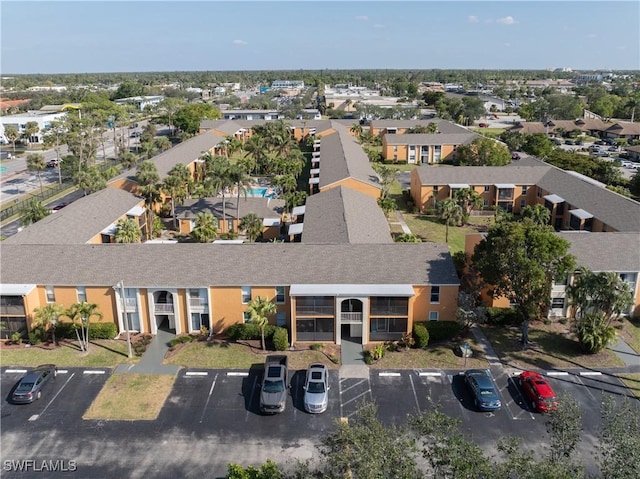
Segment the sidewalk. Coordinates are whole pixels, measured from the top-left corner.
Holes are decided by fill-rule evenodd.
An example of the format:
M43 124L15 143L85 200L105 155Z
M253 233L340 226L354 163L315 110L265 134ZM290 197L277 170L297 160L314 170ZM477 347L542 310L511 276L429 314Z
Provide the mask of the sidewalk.
M181 367L178 365L163 365L164 358L169 349L169 343L171 339L175 338L175 334L162 330L158 330L158 332L149 345L142 358L138 363L132 364L120 364L115 371L117 373L154 374L160 374L173 375L177 374Z
M636 368L640 371L640 355L634 350L618 335L617 343L607 348L618 356L623 362L627 368Z
M405 234L411 234L411 231L408 226L404 220L403 216L401 211L397 210L396 215L397 221L389 221L389 224L392 225L399 224Z

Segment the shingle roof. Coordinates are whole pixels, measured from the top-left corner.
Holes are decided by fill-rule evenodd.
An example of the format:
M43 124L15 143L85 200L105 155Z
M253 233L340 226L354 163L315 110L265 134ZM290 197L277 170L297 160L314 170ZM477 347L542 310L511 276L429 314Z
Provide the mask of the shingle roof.
M621 232L640 232L640 203L630 199L603 187L595 186L592 181L586 180L552 166L537 184L545 190L560 196L568 203L574 207L586 210L599 220Z
M344 126L336 123L334 127L337 133L322 136L320 147L320 174L319 187L323 188L348 178L352 178L373 186L380 188L377 175L371 166L369 159L356 139L352 137Z
M499 183L512 183L520 185L532 185L537 183L551 167L549 166L511 166L507 167L495 166L464 166L460 167L438 166L420 165L416 170L422 185L445 185L455 183L467 183L471 185L489 185Z
M85 243L115 222L135 206L143 204L143 199L123 190L115 188L106 188L95 193L79 199L60 210L27 227L20 232L2 241L3 249L5 244L81 244Z
M23 245L3 244L0 260L0 274L3 284L41 284L59 286L111 286L122 280L127 287L187 287L255 285L325 284L423 284L458 285L459 281L447 245L438 243L347 244L333 245L315 245L298 243L252 244L160 244L49 245Z
M241 128L248 130L257 125L262 125L268 122L278 121L280 120L243 120L239 119L233 120L224 120L203 120L200 125L200 129L211 130L213 129L224 132L226 134L233 134ZM316 129L316 135L325 131L331 129L331 120L283 120L285 124L301 128L303 127Z
M240 201L240 217L244 217L247 213L254 213L260 218L280 218L284 210L285 200L254 197L249 197L245 198L241 196ZM195 218L199 212L210 212L217 218L222 219L223 215L223 202L222 198L209 198L189 199L185 200L182 205L176 207L176 214L178 218ZM236 218L237 208L236 210L237 198L225 198L225 213L227 219Z
M385 135L386 143L389 145L464 145L469 144L475 139L481 136L471 132L465 132L463 133L439 134L389 134Z
M370 123L370 127L375 129L398 128L412 128L418 126L427 126L432 123L437 123L440 134L458 134L469 133L468 129L449 121L441 119L425 120L403 120L381 119L379 120L372 120Z
M388 223L384 214L374 198L343 186L339 186L308 197L306 201L302 239L302 243L321 244L360 243L392 243Z
M618 122L613 125L609 127L606 131L609 132L621 135L640 135L640 123L622 122Z
M611 271L618 272L640 272L640 233L636 232L628 233L615 232L607 233L559 232L559 236L571 242L569 252L576 257L578 266L584 266L595 272Z

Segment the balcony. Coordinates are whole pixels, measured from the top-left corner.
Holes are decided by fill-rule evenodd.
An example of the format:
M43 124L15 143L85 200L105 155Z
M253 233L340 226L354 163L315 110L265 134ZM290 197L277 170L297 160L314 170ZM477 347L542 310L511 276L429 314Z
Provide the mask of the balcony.
M158 304L155 304L154 310L154 314L173 314L174 312L174 305L171 303L162 303Z
M190 303L190 307L195 308L202 308L206 306L207 302L205 298L195 297L191 297L189 301Z
M361 312L342 312L340 313L341 323L344 324L351 323L351 324L355 323L358 324L363 322L363 313Z
M125 304L127 313L128 312L136 312L137 310L137 299L135 298L125 298Z
M318 305L315 306L311 305L298 305L296 309L296 314L300 316L308 316L321 315L326 316L334 314L334 309L333 305L326 305L328 306Z

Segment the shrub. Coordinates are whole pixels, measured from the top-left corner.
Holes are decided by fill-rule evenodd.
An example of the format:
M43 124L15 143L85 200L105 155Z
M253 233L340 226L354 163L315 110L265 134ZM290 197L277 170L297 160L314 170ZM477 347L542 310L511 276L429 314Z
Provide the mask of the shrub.
M11 343L14 344L21 344L22 342L22 337L21 333L16 331L17 332L12 333L11 338Z
M114 339L117 335L117 329L115 323L91 323L89 330L89 340L106 339Z
M311 351L312 350L317 351L321 350L324 346L324 344L320 343L315 343L310 346Z
M369 365L374 363L375 361L373 358L371 350L365 350L363 353L363 357L365 364Z
M232 325L226 330L226 334L229 339L234 341L243 340L256 340L261 339L261 335L260 328L257 324L249 322L250 323L240 323ZM273 325L267 325L265 328L265 340L272 338L277 327Z
M455 321L429 321L424 323L429 335L429 339L432 341L446 341L455 338L460 332L462 328L461 324Z
M77 338L76 334L76 330L77 326L70 322L59 322L56 326L55 333L57 338L75 339Z
M428 345L429 339L429 333L424 323L419 322L414 324L413 329L413 334L415 347L420 349L424 348Z
M179 344L186 343L194 341L194 337L190 335L182 335L174 338L170 341L170 347L174 347Z
M277 327L273 335L273 340L274 348L279 351L283 351L287 349L289 343L288 337L288 333L287 328Z
M398 342L397 346L402 348L407 349L414 347L416 341L411 333L404 333L401 340Z
M32 345L36 345L41 343L44 340L45 334L42 328L38 327L35 328L31 330L28 334L29 343Z
M487 309L487 319L489 324L500 325L504 325L517 324L521 322L521 318L517 311L513 308L501 308L491 307Z
M334 364L339 364L340 360L337 356L333 355L330 355L329 358Z

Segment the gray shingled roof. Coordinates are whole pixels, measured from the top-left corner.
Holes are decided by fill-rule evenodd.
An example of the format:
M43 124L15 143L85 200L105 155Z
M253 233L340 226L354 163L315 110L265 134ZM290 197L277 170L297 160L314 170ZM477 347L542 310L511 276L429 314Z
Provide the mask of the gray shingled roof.
M640 231L640 203L618 194L603 187L596 186L592 183L554 167L550 167L546 174L537 182L538 186L561 197L573 207L585 210L601 221L621 232L627 231L636 232Z
M474 140L480 136L471 132L463 132L465 133L437 134L387 134L385 138L388 145L464 145L469 144Z
M111 286L122 280L127 287L189 287L254 285L329 284L423 284L458 285L459 281L447 245L438 243L347 244L333 245L315 245L298 243L250 244L160 244L49 245L23 245L3 244L0 260L0 274L3 284L32 284L62 286Z
M420 165L416 170L422 185L444 185L456 183L466 183L472 185L489 185L499 183L512 183L518 185L530 185L537 184L540 180L551 167L547 165L545 166L512 166L508 167L494 166L465 166L457 167ZM558 192L554 191L554 193L561 194Z
M380 188L377 175L371 166L369 159L356 139L350 135L345 126L334 123L336 133L322 136L320 147L320 174L319 187L323 188L349 178L355 179L367 184Z
M250 129L254 126L258 125L262 125L268 122L279 121L281 120L224 120L203 120L200 125L201 129L209 130L214 129L225 132L227 134L232 134L236 132L241 128L246 129ZM284 122L289 125L301 128L306 126L308 128L316 128L316 132L317 134L332 128L330 120L293 120L285 119Z
M360 243L392 243L388 223L384 214L373 198L346 187L339 186L308 197L306 201L302 239L302 243L321 244Z
M79 199L60 210L27 227L20 232L2 241L3 249L5 244L81 244L85 243L115 222L134 207L143 203L143 199L123 190L115 188L106 188L95 193Z
M441 134L460 134L469 133L468 129L464 127L443 119L423 120L404 120L382 119L377 120L372 120L370 123L370 127L377 129L394 128L412 128L418 126L428 126L429 124L434 122L438 124L438 129Z
M640 232L626 233L615 232L609 233L559 232L559 236L571 242L569 252L576 257L578 266L584 266L595 272L611 271L618 272L640 272Z
M280 218L284 211L285 201L280 199L273 199L257 197L240 197L240 216L243 217L249 213L254 213L260 218ZM178 218L195 218L199 212L207 212L212 213L217 219L222 219L223 215L223 202L222 198L209 198L188 199L184 201L182 205L176 207L176 214ZM236 210L237 198L225 198L226 206L225 213L227 219L236 218Z

